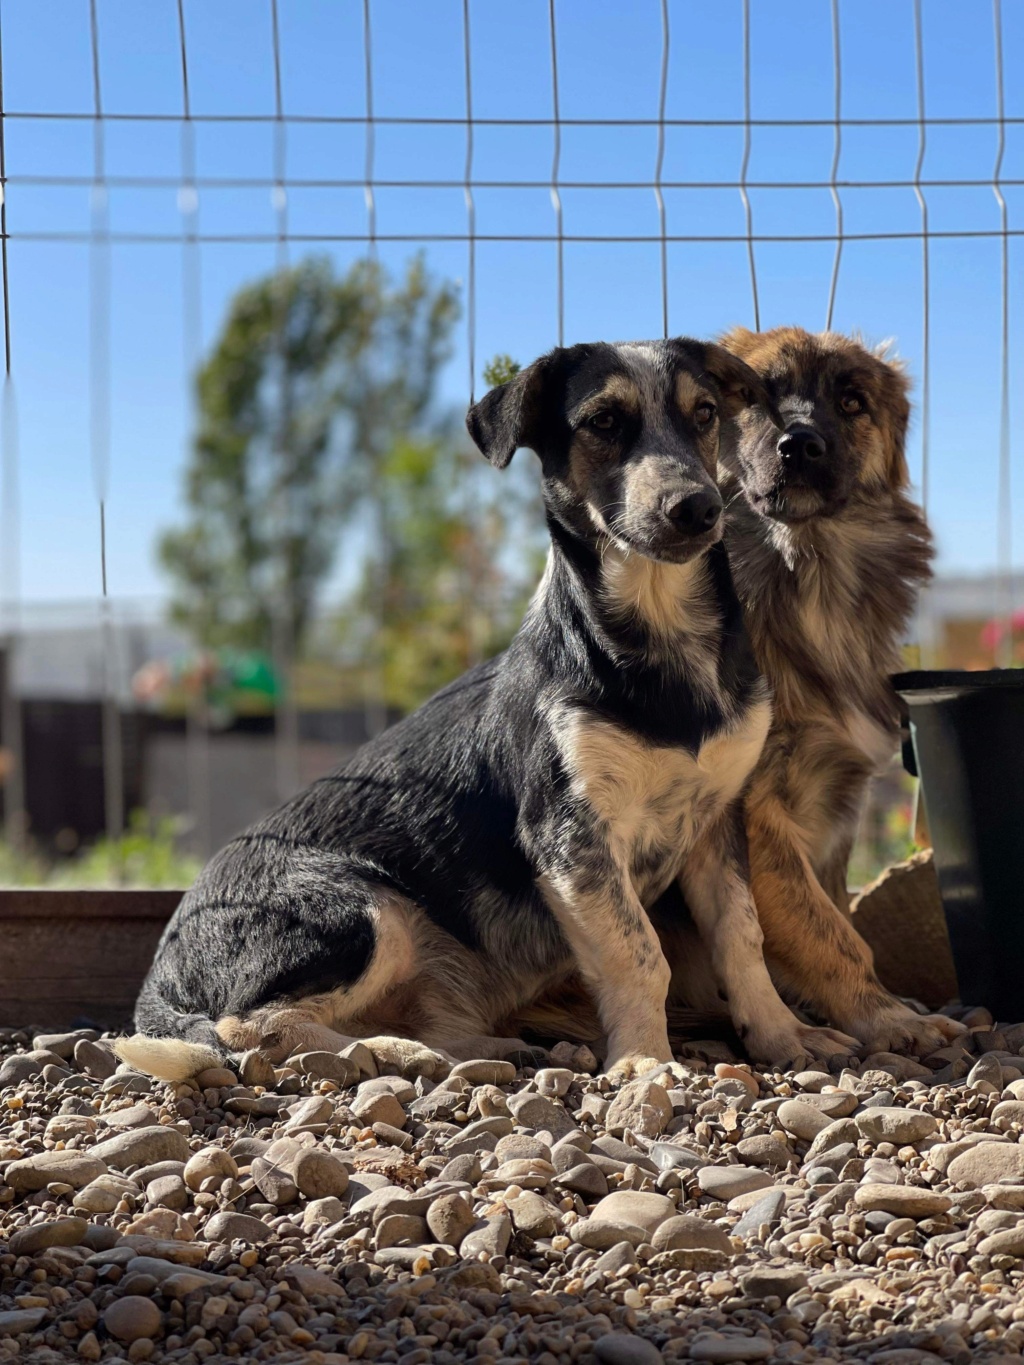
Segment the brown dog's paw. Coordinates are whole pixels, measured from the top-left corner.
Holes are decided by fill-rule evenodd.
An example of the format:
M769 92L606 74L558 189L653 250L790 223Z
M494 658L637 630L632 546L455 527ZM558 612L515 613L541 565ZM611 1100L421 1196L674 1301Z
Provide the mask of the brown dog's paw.
M666 1059L643 1055L625 1054L608 1062L604 1069L605 1073L619 1081L628 1081L644 1075L662 1066Z
M899 1002L894 1001L893 1005L851 1025L851 1029L861 1040L863 1050L867 1053L878 1052L910 1053L917 1056L927 1056L954 1041L967 1032L964 1025L943 1015L921 1015Z
M794 1019L793 1024L771 1035L756 1038L748 1034L744 1042L752 1059L775 1067L780 1070L801 1070L813 1061L828 1061L838 1056L847 1057L856 1054L861 1046L857 1039L834 1029L801 1024Z

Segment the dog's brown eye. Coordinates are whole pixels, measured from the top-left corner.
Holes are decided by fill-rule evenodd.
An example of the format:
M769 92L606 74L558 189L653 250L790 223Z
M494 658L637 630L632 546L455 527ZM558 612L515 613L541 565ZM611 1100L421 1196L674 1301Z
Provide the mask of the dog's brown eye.
M702 402L695 407L694 414L695 420L698 426L704 427L710 424L716 415L716 408L714 404L710 402Z
M845 392L840 399L840 407L842 411L848 415L854 415L863 411L864 407L863 401L859 395L851 390Z
M612 430L616 424L616 419L614 413L607 411L601 411L589 419L589 425L598 430L606 432Z

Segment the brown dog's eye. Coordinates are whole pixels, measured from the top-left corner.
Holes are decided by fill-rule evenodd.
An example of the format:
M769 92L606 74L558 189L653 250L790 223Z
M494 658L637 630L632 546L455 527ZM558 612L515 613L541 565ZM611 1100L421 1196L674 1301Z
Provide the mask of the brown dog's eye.
M698 426L705 427L709 425L713 420L716 414L716 408L714 404L710 402L703 402L698 404L694 411L694 417Z
M840 398L840 407L843 412L848 415L854 415L864 410L864 403L861 397L854 391L848 389Z
M610 411L605 410L599 412L589 419L588 425L597 430L604 432L610 431L618 424L614 413Z

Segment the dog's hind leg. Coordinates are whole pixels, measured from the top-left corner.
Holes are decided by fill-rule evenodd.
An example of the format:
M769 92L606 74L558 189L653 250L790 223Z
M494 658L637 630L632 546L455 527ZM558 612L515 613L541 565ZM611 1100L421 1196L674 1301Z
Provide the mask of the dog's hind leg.
M252 1009L222 1016L216 1023L217 1036L232 1050L257 1049L275 1063L302 1051L338 1051L367 1030L357 1022L372 1016L385 996L413 978L417 968L416 924L422 912L402 897L381 891L372 897L369 913L373 921L374 947L364 971L350 983L314 993L300 994L304 965L300 960L290 966L290 976L296 980L296 993L284 998L279 994ZM323 962L308 963L308 978L313 981L325 971Z
M858 1040L828 1029L816 1029L801 1023L783 1001L770 977L763 950L763 936L749 880L742 806L738 801L687 855L680 876L684 896L710 952L715 972L726 997L735 1029L753 1058L778 1064L800 1065L812 1059L857 1051Z
M858 933L849 917L836 907L821 886L782 810L769 800L749 800L747 815L752 885L769 962L785 988L809 1006L813 1012L856 1037L868 1052L910 1050L926 1056L965 1031L962 1025L941 1015L919 1015L885 988L875 973L871 949Z

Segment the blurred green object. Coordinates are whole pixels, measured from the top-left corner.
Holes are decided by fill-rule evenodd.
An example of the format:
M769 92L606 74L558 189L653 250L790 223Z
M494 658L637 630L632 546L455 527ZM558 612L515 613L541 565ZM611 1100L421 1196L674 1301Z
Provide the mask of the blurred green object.
M201 705L207 725L220 729L230 725L237 715L269 714L278 702L281 690L271 661L261 652L226 648L196 651L167 660L151 661L138 670L133 680L133 694L138 702L167 714L181 714Z
M193 882L201 866L199 860L181 852L176 842L180 829L179 821L168 817L154 819L142 811L134 811L130 818L128 828L118 839L102 837L72 858L50 861L36 848L17 853L7 842L0 841L0 887L35 886L78 888L118 887L153 888L185 888Z

